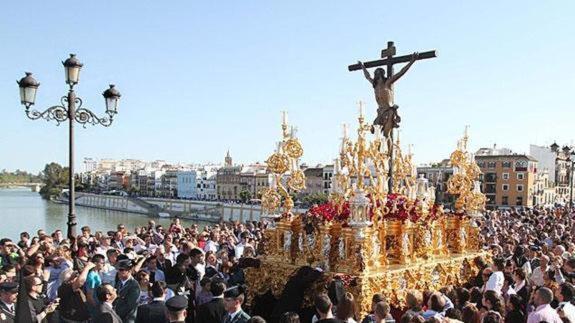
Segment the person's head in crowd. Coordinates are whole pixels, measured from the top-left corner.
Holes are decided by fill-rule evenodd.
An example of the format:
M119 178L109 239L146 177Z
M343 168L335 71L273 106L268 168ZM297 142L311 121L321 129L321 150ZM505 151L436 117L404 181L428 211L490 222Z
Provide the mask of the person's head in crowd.
M534 294L533 300L536 306L540 306L544 305L549 304L553 301L553 294L552 290L546 287L541 287L535 291L535 296Z
M15 281L16 279L17 272L16 271L16 266L12 264L5 264L0 272L6 276L5 280L9 282Z
M547 268L548 265L550 261L549 257L546 255L542 255L540 258L540 266L543 268Z
M332 312L332 303L327 295L328 294L318 294L314 299L314 305L319 319L324 319L331 318L333 317Z
M504 271L506 262L504 258L495 258L493 262L493 268L492 266L493 272L499 272Z
M176 265L179 266L186 268L190 266L191 262L190 256L186 254L178 254L178 255L176 258Z
M205 275L200 281L200 286L202 291L209 292L210 290L211 279L209 277L205 277Z
M500 313L496 311L491 310L487 312L483 318L483 319L482 323L503 323L503 319Z
M512 294L511 296L510 294L506 304L506 308L508 312L515 311L522 311L523 309L523 301L522 297L516 294Z
M378 293L377 293L372 296L371 307L371 313L374 313L375 309L375 305L381 301L385 300L384 299L382 294Z
M349 319L353 319L355 314L355 299L351 293L347 292L343 296L339 301L336 310L336 318L345 321Z
M42 294L44 284L41 278L37 276L33 275L24 278L24 283L26 291L29 295L33 295L34 296Z
M399 321L399 323L408 323L412 322L412 319L417 315L411 312L405 312L401 317Z
M185 321L187 314L188 301L186 297L181 295L177 295L167 300L165 304L168 310L168 317L171 322L181 321Z
M374 312L375 321L378 322L383 322L390 317L390 307L385 301L381 301L376 304Z
M53 235L53 239L58 242L63 241L64 239L64 237L62 231L58 229L58 230L55 231Z
M228 313L234 313L240 310L243 302L245 298L245 291L243 286L236 286L229 289L224 292L224 307Z
M480 313L478 309L475 304L471 303L469 303L462 308L462 321L465 322L475 323L479 322Z
M224 292L225 292L226 286L223 280L219 279L214 279L214 280L210 282L209 287L210 285L210 290L211 294L215 297L219 297L223 296Z
M417 312L421 311L423 299L422 293L416 290L409 290L406 295L406 304L407 308L413 311ZM383 299L379 300L382 301Z
M125 281L131 278L132 276L131 274L133 266L132 260L128 259L123 259L118 261L116 265L118 279L122 281Z
M137 280L139 284L141 289L148 289L150 286L150 278L149 273L144 270L141 270L137 272L135 276L136 282Z
M106 256L108 260L108 261L113 267L117 262L117 260L120 253L119 252L117 249L111 248L113 249L108 249L106 252Z
M91 234L91 230L89 226L83 226L81 229L82 236L85 238L90 238Z
M525 269L521 268L518 268L514 270L513 276L513 280L516 286L525 281L526 279L526 274Z
M17 300L18 294L18 284L15 282L4 282L0 283L0 301L4 303L5 304L15 304Z
M442 294L438 292L434 292L430 297L428 302L428 306L432 311L439 312L437 313L442 312L446 304L445 300Z
M466 288L462 287L459 287L455 289L456 299L455 297L455 302L458 308L460 309L468 303L471 299L471 295L470 291Z
M205 261L206 265L212 266L215 267L217 266L217 258L216 254L213 251L209 250L211 251L207 251L205 255Z
M251 318L247 320L247 323L266 323L266 320L263 318L259 316L252 316ZM300 321L295 321L298 322Z
M558 289L555 289L555 298L560 302L574 302L575 300L575 288L571 283L566 282L562 284L561 284Z
M195 267L196 265L205 263L204 262L204 254L202 250L198 248L194 248L190 250L190 255L191 265Z
M283 313L280 318L279 323L300 323L300 318L298 314L294 312L285 312L287 313Z
M459 320L460 322L462 315L462 314L460 310L455 308L450 308L445 311L445 316L450 319Z
M151 286L149 292L151 297L155 299L159 299L163 300L165 296L167 286L165 282L161 281L155 281Z
M43 266L45 262L45 258L42 252L36 252L30 257L29 262L30 265L38 267Z
M569 257L563 264L563 268L565 272L570 274L575 273L575 257Z
M105 265L105 258L103 255L99 254L94 254L96 255L92 256L91 261L92 262L95 264L94 270L98 272L102 271L104 269Z
M37 230L37 236L41 239L45 237L47 235L45 231L41 229Z
M125 225L123 224L118 224L117 227L117 232L119 232L123 235L126 235L127 231Z

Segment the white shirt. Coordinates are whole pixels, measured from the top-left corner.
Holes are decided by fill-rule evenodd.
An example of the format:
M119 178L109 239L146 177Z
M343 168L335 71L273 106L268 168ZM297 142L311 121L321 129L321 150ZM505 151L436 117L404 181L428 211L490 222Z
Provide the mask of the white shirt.
M235 256L237 259L241 258L241 257L243 254L245 246L246 245L242 243L238 243L234 248L235 252Z
M549 267L544 271L542 270L540 266L536 268L535 268L532 273L530 279L533 283L534 284L539 287L544 285L544 275L548 272L549 268Z
M560 302L559 305L560 307L563 306L563 310L564 316L565 318L569 319L570 322L575 322L575 306L569 302Z
M204 249L205 252L211 251L215 253L216 252L218 251L218 247L219 247L218 243L215 242L211 240L207 240L209 241L205 244Z
M489 280L487 281L485 290L492 290L496 292L500 295L501 295L503 286L504 284L504 276L503 272L499 271L495 272L493 272L489 278Z

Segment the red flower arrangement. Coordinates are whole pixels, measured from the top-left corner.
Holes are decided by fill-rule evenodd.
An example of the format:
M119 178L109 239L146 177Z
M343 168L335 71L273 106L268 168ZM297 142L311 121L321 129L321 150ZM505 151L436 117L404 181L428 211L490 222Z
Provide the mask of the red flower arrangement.
M345 222L349 218L350 214L349 204L346 200L341 206L333 203L329 202L322 204L313 206L309 209L308 213L324 222L330 222L334 221Z
M414 203L409 202L406 196L398 194L389 194L387 196L386 207L389 213L383 214L383 219L389 219L403 221L409 220L413 222L417 222L420 218L421 215L417 213L416 208L417 204L422 202L416 199Z

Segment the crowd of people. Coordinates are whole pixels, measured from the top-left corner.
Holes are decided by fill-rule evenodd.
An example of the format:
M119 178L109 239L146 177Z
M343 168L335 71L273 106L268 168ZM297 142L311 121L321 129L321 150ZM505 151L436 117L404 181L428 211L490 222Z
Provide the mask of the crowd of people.
M315 295L312 306L304 309L303 284L322 276L321 268L302 267L293 277L302 279L287 283L281 298L267 303L252 299L247 307L244 271L257 256L267 222L223 223L201 228L196 225L185 227L175 218L168 228L151 221L144 227L137 227L130 231L121 223L113 232L95 232L85 225L76 239L68 240L60 230L49 233L39 230L34 234L22 232L18 240L0 239L0 322L91 322L136 323L149 322L236 323L255 322L425 322L506 323L575 322L575 234L574 229L575 213L563 208L550 209L530 209L488 212L478 221L484 246L493 253L492 263L485 263L480 257L475 260L480 270L477 276L462 286L448 286L436 291L407 290L406 308L392 308L382 294L373 295L371 312L364 317L357 317L358 307L353 295L332 281L326 291Z

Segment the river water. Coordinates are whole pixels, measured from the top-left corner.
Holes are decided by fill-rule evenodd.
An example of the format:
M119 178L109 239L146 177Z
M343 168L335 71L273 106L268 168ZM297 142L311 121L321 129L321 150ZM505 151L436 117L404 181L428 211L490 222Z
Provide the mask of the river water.
M50 233L57 229L61 229L66 235L66 226L68 209L67 205L50 202L42 199L40 195L25 188L17 188L13 189L0 189L0 238L8 237L14 240L19 238L19 232L28 231L34 237L38 229L43 229ZM78 230L85 225L89 225L93 232L99 230L104 232L115 229L122 222L131 232L135 226L145 226L151 218L145 215L77 206L76 211ZM171 219L154 218L157 224L169 225ZM183 225L191 225L193 221L182 220Z

